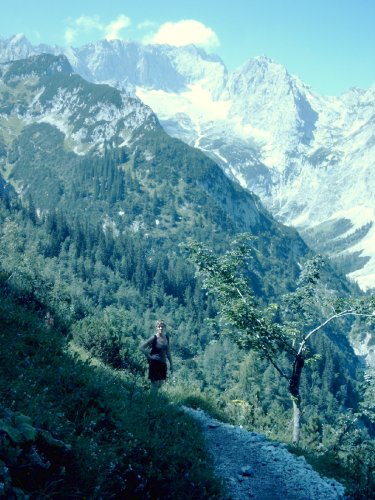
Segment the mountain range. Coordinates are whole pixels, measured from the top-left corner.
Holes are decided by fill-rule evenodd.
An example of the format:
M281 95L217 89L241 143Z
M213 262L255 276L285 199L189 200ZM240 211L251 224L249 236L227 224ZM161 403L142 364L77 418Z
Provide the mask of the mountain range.
M228 177L238 182L245 190L234 190L211 164L196 158L190 159L203 191L194 198L208 197L216 207L210 215L212 224L223 223L231 229L281 233L285 231L294 248L295 258L307 252L292 234L276 224L263 208L261 200L278 220L296 226L312 248L328 253L336 259L344 271L364 289L372 288L375 256L372 243L375 202L371 195L374 186L370 173L375 156L372 152L375 144L372 123L375 118L375 89L364 90L354 89L339 97L321 97L280 65L265 57L254 58L230 75L220 58L195 47L145 46L134 42L102 41L75 49L32 45L21 35L5 40L0 38L0 54L2 83L0 110L0 148L6 152L1 159L4 175L22 192L27 190L39 201L39 209L69 204L78 197L77 210L88 209L90 197L98 187L86 186L90 196L75 193L74 180L80 160L89 154L103 154L112 147L126 148L127 169L132 168L143 188L162 153L154 137L161 133L160 122L169 134L204 152L219 164ZM116 231L126 226L161 232L172 216L169 211L145 222L129 207L124 212L123 195L112 207L102 204L99 211L103 227L110 226ZM188 220L194 225L188 199L183 208L173 212L174 226L178 220ZM371 358L370 339L356 346L358 352ZM189 177L189 165L180 161L180 175ZM191 156L177 143L173 145L185 159ZM156 189L149 196L149 205L155 204ZM167 160L176 169L176 157ZM261 202L256 196L244 194L246 190L259 195ZM40 165L40 148L46 152ZM35 165L30 178L30 164ZM162 141L169 141L164 133Z
M308 248L295 230L276 222L257 197L228 178L215 162L201 152L166 134L153 111L136 97L106 84L96 84L89 82L74 72L66 56L43 54L0 64L0 175L7 182L42 215L58 208L68 211L71 216L89 220L115 235L127 231L140 232L150 239L157 237L159 246L173 236L175 244L199 232L205 234L204 239L221 244L230 236L246 230L259 237L259 243L268 259L258 270L263 275L270 270L290 281L298 271L298 262L308 254Z
M205 152L219 164L228 176L236 180L244 187L257 194L275 217L284 223L296 227L313 249L327 253L338 262L347 275L365 290L375 287L375 196L375 182L371 174L375 161L375 85L367 90L354 88L339 96L321 96L281 65L264 56L252 58L231 74L219 58L193 46L175 47L160 45L145 45L117 40L101 41L78 48L49 47L45 45L33 46L23 36L17 35L9 39L0 39L0 61L14 60L45 52L66 55L74 71L90 81L97 83L108 83L130 95L137 96L151 107L168 133Z

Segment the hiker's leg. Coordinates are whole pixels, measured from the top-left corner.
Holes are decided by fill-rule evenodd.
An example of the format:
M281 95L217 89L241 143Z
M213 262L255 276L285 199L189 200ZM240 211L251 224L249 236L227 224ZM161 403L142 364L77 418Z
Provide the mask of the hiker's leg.
M157 394L163 382L162 380L156 380L158 381L153 381L151 384L151 393L153 394Z

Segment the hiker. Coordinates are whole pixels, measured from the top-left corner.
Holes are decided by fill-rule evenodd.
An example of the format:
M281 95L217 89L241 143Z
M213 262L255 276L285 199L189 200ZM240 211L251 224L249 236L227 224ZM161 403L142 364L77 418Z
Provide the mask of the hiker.
M169 362L171 373L173 372L173 365L170 352L169 337L166 333L166 323L162 320L156 320L156 334L152 336L139 347L148 360L149 364L148 378L151 382L151 392L156 393L166 379L167 375L167 358Z
M50 328L52 326L53 326L54 321L52 316L50 312L48 310L45 316L45 322L47 327Z

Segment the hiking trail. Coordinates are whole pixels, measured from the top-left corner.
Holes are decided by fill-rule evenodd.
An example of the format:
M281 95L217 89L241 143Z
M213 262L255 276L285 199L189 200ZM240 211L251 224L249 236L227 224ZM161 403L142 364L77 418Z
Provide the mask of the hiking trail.
M338 481L320 476L306 461L304 457L294 455L288 451L285 444L269 440L263 435L248 431L238 426L223 423L208 416L202 411L184 407L185 411L193 417L201 424L206 441L208 449L212 456L216 473L225 482L229 496L227 500L243 500L251 498L259 500L337 500L345 498L345 489Z

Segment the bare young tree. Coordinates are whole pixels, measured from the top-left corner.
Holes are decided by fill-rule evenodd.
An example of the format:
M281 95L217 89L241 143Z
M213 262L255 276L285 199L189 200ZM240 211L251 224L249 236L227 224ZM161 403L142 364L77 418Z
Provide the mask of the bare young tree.
M196 264L198 272L202 277L204 288L216 297L221 320L231 327L231 337L239 347L248 350L255 350L264 359L271 363L280 376L288 381L288 388L293 408L293 424L292 443L297 444L300 436L301 402L300 385L301 377L305 363L314 359L308 348L310 339L334 321L350 316L375 320L375 300L373 296L350 297L342 299L322 285L320 278L324 261L321 256L317 256L306 262L301 271L295 291L282 297L279 304L272 304L266 307L260 306L251 288L247 274L251 260L251 254L254 250L251 246L252 236L241 235L232 242L232 248L222 255L217 255L203 244L193 241L188 242L186 246L192 261ZM290 368L287 373L280 362L282 354L286 354L290 362Z

